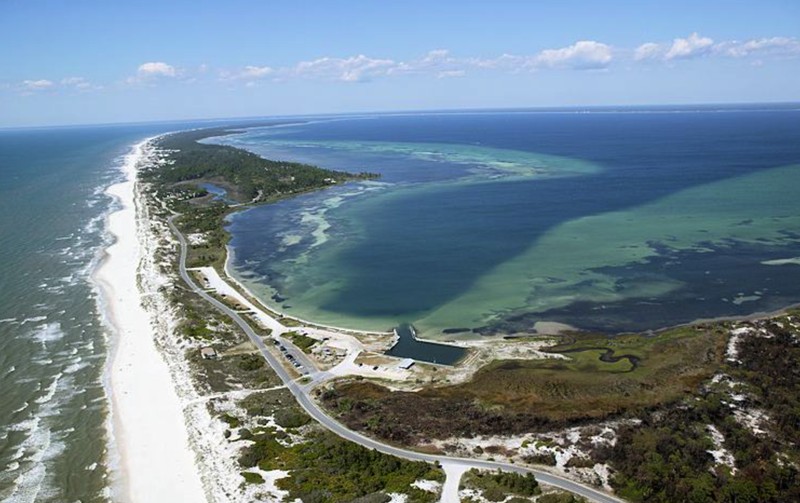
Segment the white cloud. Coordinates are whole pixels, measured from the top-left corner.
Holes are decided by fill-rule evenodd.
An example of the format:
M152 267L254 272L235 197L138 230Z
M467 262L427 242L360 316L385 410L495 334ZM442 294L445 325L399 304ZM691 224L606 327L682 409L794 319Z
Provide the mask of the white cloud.
M137 70L137 74L141 77L174 77L178 75L175 67L163 62L147 62L140 65Z
M663 57L666 49L663 45L655 43L644 43L635 49L634 54L634 60L637 61L659 59Z
M61 86L79 91L85 91L101 89L101 86L94 85L86 79L82 77L70 77L61 79L60 84Z
M184 73L175 67L164 62L157 61L155 62L146 62L138 66L136 74L125 79L125 83L132 86L143 85L152 85L159 80L179 77Z
M716 43L710 38L701 36L697 33L693 33L686 38L675 38L671 44L664 44L649 42L641 45L633 52L633 60L638 61L657 60L670 61L682 59L688 59L700 56L709 56L743 58L752 56L761 57L800 57L800 41L794 38L786 37L778 37L751 39L743 42L737 41L724 41Z
M366 81L389 74L393 70L399 67L398 63L390 59L377 59L368 57L364 55L360 55L347 58L337 58L325 57L310 61L303 61L283 72L291 75L309 78L319 78L351 82L361 82Z
M264 77L273 73L273 69L267 66L257 67L259 66L246 66L240 74L241 78L251 79L255 79Z
M422 58L411 63L413 66L420 69L431 68L440 68L458 62L458 60L450 55L450 51L443 49L437 49L430 51Z
M24 80L21 85L23 91L31 92L47 90L52 88L56 85L54 82L46 79L41 79L37 80Z
M434 75L438 78L458 77L466 75L468 69L473 66L472 59L457 58L451 55L449 51L445 49L436 49L430 51L421 58L404 62L400 62L386 73L390 75L405 74L425 74Z
M707 54L710 52L714 43L713 39L706 37L701 37L695 32L690 35L686 38L675 38L671 46L664 56L665 60L682 59L687 59Z
M715 46L715 51L728 56L740 58L755 55L764 56L762 55L780 56L784 57L791 56L800 55L800 43L797 39L786 37L772 37L768 38L753 39L743 42L733 41L720 43Z
M530 65L530 58L505 53L500 56L493 58L470 58L465 60L469 66L479 69L486 70L497 70L495 69L517 71L527 64Z
M86 78L73 76L63 78L57 81L45 79L31 80L25 80L14 86L7 86L12 89L15 88L23 95L30 95L38 92L49 91L56 92L60 90L70 90L83 92L86 91L102 89L102 86L92 84Z
M589 69L599 69L606 68L613 59L612 51L611 47L603 43L592 41L579 41L574 44L563 48L542 50L532 61L533 65L537 67L560 68Z
M259 80L269 76L275 76L276 70L268 66L262 66L248 65L240 70L234 71L224 70L219 72L219 78L223 81L233 81L238 80L245 81L246 84L250 84L253 81Z
M299 78L329 80L347 82L363 82L383 77L413 74L427 74L442 78L463 76L470 65L468 61L452 57L446 49L437 49L429 52L421 58L407 61L398 61L386 58L373 58L362 54L345 58L335 57L323 57L312 60L302 61L292 66L275 68L269 67L247 66L238 71L222 71L219 76L223 80L254 80L269 76L276 81L285 81L291 78Z
M546 49L534 54L518 55L505 53L495 57L466 57L454 56L446 49L435 49L415 59L400 60L372 57L362 54L346 57L325 56L284 66L250 65L233 70L221 70L217 74L221 81L239 81L241 85L254 85L268 78L274 82L284 82L300 78L304 79L349 82L364 82L377 79L410 75L427 76L438 79L463 77L473 72L500 72L515 73L553 69L600 70L609 68L613 62L620 60L631 62L659 61L668 62L705 56L742 58L751 56L765 60L777 57L800 57L800 40L787 37L762 38L745 41L724 41L718 43L695 32L684 38L676 38L669 42L647 42L633 48L615 47L595 40L580 40L566 47ZM187 84L209 70L205 64L189 69L172 66L164 62L155 61L140 64L135 75L126 79L129 84L151 84L162 78L177 78ZM76 89L86 88L89 84L78 77L62 80L62 86L71 86Z

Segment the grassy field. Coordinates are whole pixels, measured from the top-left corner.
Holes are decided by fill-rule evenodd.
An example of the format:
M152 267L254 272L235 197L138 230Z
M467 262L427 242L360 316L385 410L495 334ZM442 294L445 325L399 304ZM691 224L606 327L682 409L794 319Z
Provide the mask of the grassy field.
M655 335L626 335L611 337L600 335L573 335L549 350L561 357L542 360L507 360L493 362L477 372L471 381L457 385L428 389L418 392L393 392L372 383L352 381L340 384L322 394L323 401L351 427L364 430L398 443L415 443L422 439L502 433L511 434L551 428L649 409L674 402L686 394L697 390L699 384L711 376L722 360L727 337L721 327L678 328Z
M672 330L656 336L626 335L613 337L601 336L575 336L569 341L552 348L549 352L566 356L568 360L562 359L496 362L479 371L471 382L464 385L437 390L433 395L446 396L451 393L468 393L487 406L502 406L519 412L533 410L552 419L569 419L577 415L599 417L633 408L649 407L669 402L694 389L709 376L720 362L726 338L721 331L706 330L686 327ZM601 361L603 354L612 354L610 361Z

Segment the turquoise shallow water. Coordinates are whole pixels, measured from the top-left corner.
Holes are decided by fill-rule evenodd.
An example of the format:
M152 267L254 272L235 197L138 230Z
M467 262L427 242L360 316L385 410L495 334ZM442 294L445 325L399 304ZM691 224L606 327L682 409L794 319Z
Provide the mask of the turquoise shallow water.
M413 323L423 335L434 336L449 328L470 328L480 332L528 330L536 321L556 321L590 329L617 331L655 328L702 318L770 310L800 301L799 268L791 262L775 266L773 260L800 256L800 205L793 193L800 176L800 114L794 111L723 111L709 112L558 114L514 113L404 116L343 120L248 133L218 140L272 157L312 162L329 168L377 171L384 175L378 183L355 184L236 214L231 220L235 273L278 309L319 322L365 329L385 329L403 322Z

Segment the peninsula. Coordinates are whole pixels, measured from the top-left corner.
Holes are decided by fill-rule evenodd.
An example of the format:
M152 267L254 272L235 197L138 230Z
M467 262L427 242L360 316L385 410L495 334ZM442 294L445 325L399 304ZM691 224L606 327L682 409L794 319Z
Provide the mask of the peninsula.
M285 316L270 309L226 273L225 217L235 211L329 186L376 176L368 173L353 175L303 164L269 160L232 147L197 142L238 128L178 132L150 141L138 171L137 194L143 235L150 255L141 272L153 295L164 300L150 304L151 316L172 320L160 338L163 353L191 399L184 410L193 448L204 455L199 463L204 489L213 501L291 500L316 501L575 501L629 501L722 500L732 494L737 501L787 500L797 497L797 424L790 419L798 407L797 382L791 367L797 356L800 319L794 310L757 320L709 322L651 333L610 336L573 331L549 335L521 331L475 341L454 341L467 355L454 366L412 362L388 354L397 334L343 330Z

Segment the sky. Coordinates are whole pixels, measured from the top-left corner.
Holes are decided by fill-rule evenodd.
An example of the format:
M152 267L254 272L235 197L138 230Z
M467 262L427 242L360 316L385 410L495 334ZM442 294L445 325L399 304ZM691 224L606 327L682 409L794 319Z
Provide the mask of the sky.
M303 1L214 1L0 0L0 127L129 122L210 118L442 109L719 103L800 102L800 0L719 1L575 0L547 1Z

